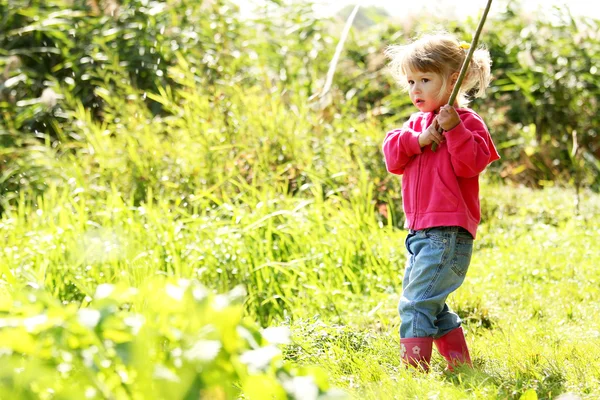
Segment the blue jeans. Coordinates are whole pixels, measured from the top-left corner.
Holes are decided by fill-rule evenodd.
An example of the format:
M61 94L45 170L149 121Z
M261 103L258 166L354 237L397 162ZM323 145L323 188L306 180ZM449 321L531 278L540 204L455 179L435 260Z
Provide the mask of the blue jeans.
M459 327L461 323L459 316L450 310L446 302L447 297L463 283L470 263L473 246L473 238L465 229L453 226L451 227L439 227L409 232L405 244L410 256L406 268L403 284L402 296L398 307L401 320L400 333L400 338L431 337L438 338Z

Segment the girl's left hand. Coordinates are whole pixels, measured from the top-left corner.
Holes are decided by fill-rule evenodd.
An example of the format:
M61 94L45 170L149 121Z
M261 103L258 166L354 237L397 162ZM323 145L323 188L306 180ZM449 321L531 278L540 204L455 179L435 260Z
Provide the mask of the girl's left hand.
M454 108L450 105L446 105L441 107L439 113L437 117L437 121L444 131L448 131L456 127L461 121L458 114Z

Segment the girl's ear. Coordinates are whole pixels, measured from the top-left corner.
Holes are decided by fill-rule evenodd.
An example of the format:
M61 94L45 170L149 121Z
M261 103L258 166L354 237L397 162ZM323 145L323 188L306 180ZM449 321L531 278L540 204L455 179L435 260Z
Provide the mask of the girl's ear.
M450 75L448 79L449 85L447 85L445 91L446 91L448 95L450 95L457 81L458 77L459 74L456 72Z
M451 82L451 86L453 89L458 79L459 74L457 71L450 76Z

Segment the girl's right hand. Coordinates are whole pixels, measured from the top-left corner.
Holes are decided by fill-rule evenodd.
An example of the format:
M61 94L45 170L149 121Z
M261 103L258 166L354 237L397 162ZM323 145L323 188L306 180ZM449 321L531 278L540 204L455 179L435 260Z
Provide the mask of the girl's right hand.
M446 140L443 134L438 132L439 126L438 122L436 117L431 124L425 131L420 134L418 138L420 147L424 147L434 142L438 144L438 146Z

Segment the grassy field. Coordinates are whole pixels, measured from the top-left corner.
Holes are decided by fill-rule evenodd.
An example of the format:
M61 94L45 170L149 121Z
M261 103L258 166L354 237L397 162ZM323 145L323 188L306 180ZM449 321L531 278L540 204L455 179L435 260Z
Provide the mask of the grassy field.
M598 216L600 203L597 195L590 195L583 201L582 216L573 215L573 193L555 188L537 192L523 189L488 186L482 191L488 215L476 244L476 252L465 284L451 297L450 304L463 317L475 368L452 375L444 374L445 362L435 351L433 373L425 376L405 371L399 366L398 346L397 288L392 287L372 293L354 294L332 289L328 295L337 298L315 315L306 311L304 319L292 323L296 343L287 353L292 359L325 366L339 386L349 390L357 398L473 399L556 398L560 394L571 392L583 398L598 398L600 394L600 324L594 316L598 309L598 265L600 258L596 242L599 232ZM384 246L401 249L404 232L396 230L388 233ZM394 253L392 260L399 275L404 257Z
M517 399L600 398L600 271L600 205L597 137L598 21L572 17L566 7L532 17L512 1L487 22L484 41L494 60L494 78L487 98L472 104L487 124L502 157L482 175L482 222L466 283L448 301L463 318L475 368L448 375L437 352L429 375L404 370L400 362L397 306L406 257L400 179L386 171L380 145L386 132L401 125L414 109L384 68L383 49L439 24L468 41L476 21L448 21L442 16L386 23L376 8L363 7L354 25L372 19L371 29L352 29L329 90L325 80L343 27L336 21L320 20L307 2L267 1L255 18L242 17L227 0L118 1L0 0L0 285L0 400L59 399L164 400L487 399Z
M97 122L64 91L72 123L62 126L63 144L54 147L51 140L22 150L4 149L5 154L18 154L10 170L3 170L3 180L18 178L25 189L8 193L1 199L4 212L0 221L2 290L0 394L2 398L103 398L120 399L239 398L334 398L336 388L357 399L405 398L424 399L520 399L553 398L569 391L587 399L600 398L600 323L595 316L600 304L599 273L600 195L582 190L578 213L573 190L553 187L538 191L499 184L493 167L483 176L482 199L483 222L466 283L449 301L464 319L475 369L446 376L441 358L435 354L432 374L423 377L400 368L397 305L405 257L399 180L386 173L379 145L387 127L374 118L311 111L303 99L256 92L237 93L234 86L223 103L211 103L191 84L186 90L151 95L175 116L152 117L140 100L107 97L104 123ZM274 335L266 327L288 327L292 335Z
M23 284L43 288L51 297L86 308L103 282L139 288L161 275L197 280L222 293L241 282L249 292L244 301L249 316L265 324L290 326L293 341L283 347L284 358L296 365L321 366L334 385L356 398L458 398L542 398L556 398L560 393L573 392L584 398L600 397L600 322L593 316L598 312L600 255L597 249L600 203L598 195L585 192L580 205L580 216L574 215L574 193L561 189L532 190L485 184L482 191L484 220L466 283L449 301L464 319L475 369L446 376L441 356L435 354L432 374L425 376L402 370L399 362L396 306L404 260L403 230L378 223L358 193L353 201L302 201L261 192L246 201L248 209L219 206L218 217L199 211L195 214L168 204L146 202L142 207L125 203L114 193L100 203L80 193L74 196L55 188L29 206L26 202L3 217L0 227L5 244L2 254L6 293ZM157 311L144 305L147 301L131 304L155 318Z

